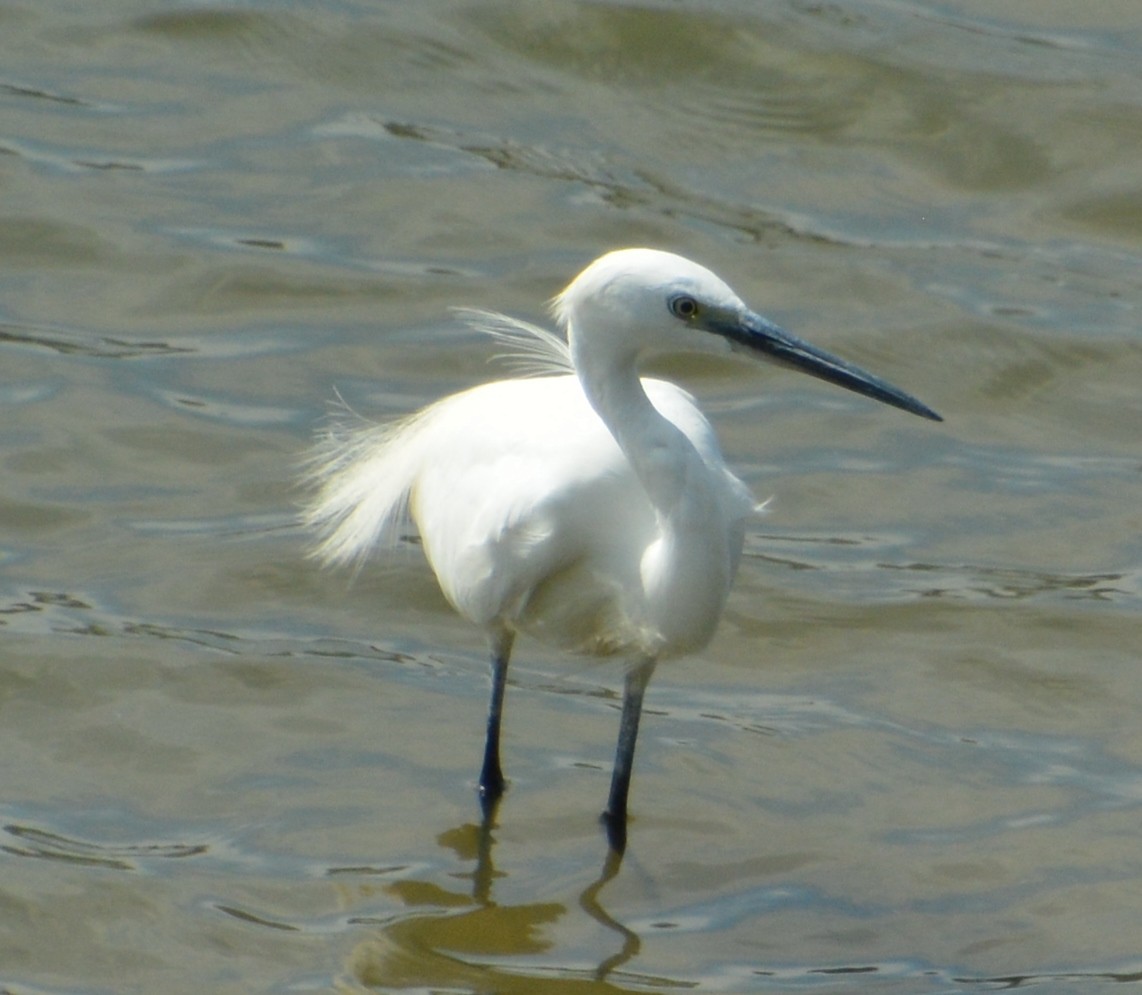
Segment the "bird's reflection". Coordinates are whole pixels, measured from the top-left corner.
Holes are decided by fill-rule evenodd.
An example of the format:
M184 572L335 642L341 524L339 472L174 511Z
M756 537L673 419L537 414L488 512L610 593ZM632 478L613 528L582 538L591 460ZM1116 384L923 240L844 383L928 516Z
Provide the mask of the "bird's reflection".
M639 953L641 944L638 935L611 916L599 901L599 894L604 886L617 876L622 863L622 852L609 847L600 876L579 895L579 903L584 912L601 925L617 934L622 940L621 948L614 954L600 962L595 973L596 980L604 980L610 973L626 964Z
M619 992L629 990L615 983L613 975L640 953L640 937L615 919L603 906L600 893L620 872L622 855L609 848L600 873L580 894L578 903L583 912L617 938L617 945L593 969L548 967L531 971L517 959L539 956L552 949L551 926L568 914L567 906L556 901L501 905L494 900L495 883L506 875L495 867L494 857L497 803L487 805L480 823L466 823L441 833L436 841L463 861L474 862L471 872L456 876L471 885L454 891L431 882L409 878L390 884L385 890L409 909L382 925L380 931L354 951L350 971L356 983L369 988L457 988L506 992ZM641 990L646 979L631 978Z

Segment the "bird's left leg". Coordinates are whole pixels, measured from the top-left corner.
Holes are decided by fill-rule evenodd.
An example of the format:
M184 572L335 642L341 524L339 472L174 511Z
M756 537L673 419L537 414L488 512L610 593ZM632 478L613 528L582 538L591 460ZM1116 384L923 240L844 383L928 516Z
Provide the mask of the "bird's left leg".
M623 705L611 785L607 806L602 816L611 849L620 854L624 851L626 843L627 801L644 694L655 668L656 660L646 658L630 668L625 677Z
M506 628L494 631L491 636L492 689L488 716L484 756L479 781L479 790L481 801L486 813L491 809L503 794L505 783L500 760L499 742L507 673L515 633Z

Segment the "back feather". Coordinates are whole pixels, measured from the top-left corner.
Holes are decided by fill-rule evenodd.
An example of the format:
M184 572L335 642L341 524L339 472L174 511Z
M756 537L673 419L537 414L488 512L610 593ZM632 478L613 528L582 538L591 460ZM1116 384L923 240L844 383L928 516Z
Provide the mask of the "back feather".
M489 336L506 348L493 358L505 361L518 376L535 376L560 375L574 372L570 349L563 339L542 327L497 312L471 308L452 308L453 312L473 329Z
M421 430L436 407L435 403L405 418L376 425L358 415L342 402L322 430L312 452L303 464L302 478L314 494L302 511L302 522L320 537L312 555L327 565L360 564L377 545L395 545L401 528L409 523L409 499L424 459L424 447L414 444L413 437ZM567 343L548 330L497 312L458 308L452 310L471 327L493 338L506 349L495 358L506 360L517 375L541 376L574 372Z

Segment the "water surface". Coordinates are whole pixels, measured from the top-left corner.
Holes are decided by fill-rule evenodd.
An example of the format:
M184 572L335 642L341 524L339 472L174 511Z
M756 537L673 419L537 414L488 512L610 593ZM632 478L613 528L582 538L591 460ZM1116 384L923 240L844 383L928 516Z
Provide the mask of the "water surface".
M1142 16L1134 2L686 2L185 4L10 4L0 9L0 460L2 795L0 987L14 991L872 991L1087 990L1141 979L1140 525ZM447 610L413 544L354 578L319 572L294 526L296 464L334 395L377 420L498 374L491 346L449 315L450 305L492 306L530 319L594 255L629 243L678 250L711 266L762 312L916 393L948 419L939 427L775 369L676 369L713 415L731 460L771 509L750 531L741 575L717 639L700 657L661 668L650 691L634 783L630 850L622 868L608 867L598 824L617 724L618 674L521 641L509 694L504 758L512 785L491 833L481 831L473 789L487 687L482 637Z

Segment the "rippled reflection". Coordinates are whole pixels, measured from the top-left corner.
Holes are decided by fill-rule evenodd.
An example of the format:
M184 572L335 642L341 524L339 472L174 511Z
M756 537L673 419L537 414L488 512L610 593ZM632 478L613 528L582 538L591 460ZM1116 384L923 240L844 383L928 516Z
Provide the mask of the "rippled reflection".
M384 924L377 934L359 946L351 957L350 972L357 982L371 988L403 988L489 990L501 992L582 991L624 991L612 977L640 953L640 938L606 909L601 892L621 870L622 857L608 848L599 876L579 893L579 909L615 937L614 947L591 968L540 965L526 962L554 949L551 933L554 924L568 915L569 908L561 902L498 903L494 887L507 873L497 870L494 859L497 808L494 804L480 823L466 823L438 835L437 844L474 865L470 873L458 876L469 885L452 891L430 881L409 878L386 886L386 892L410 911ZM640 991L649 979L627 979L636 982Z

